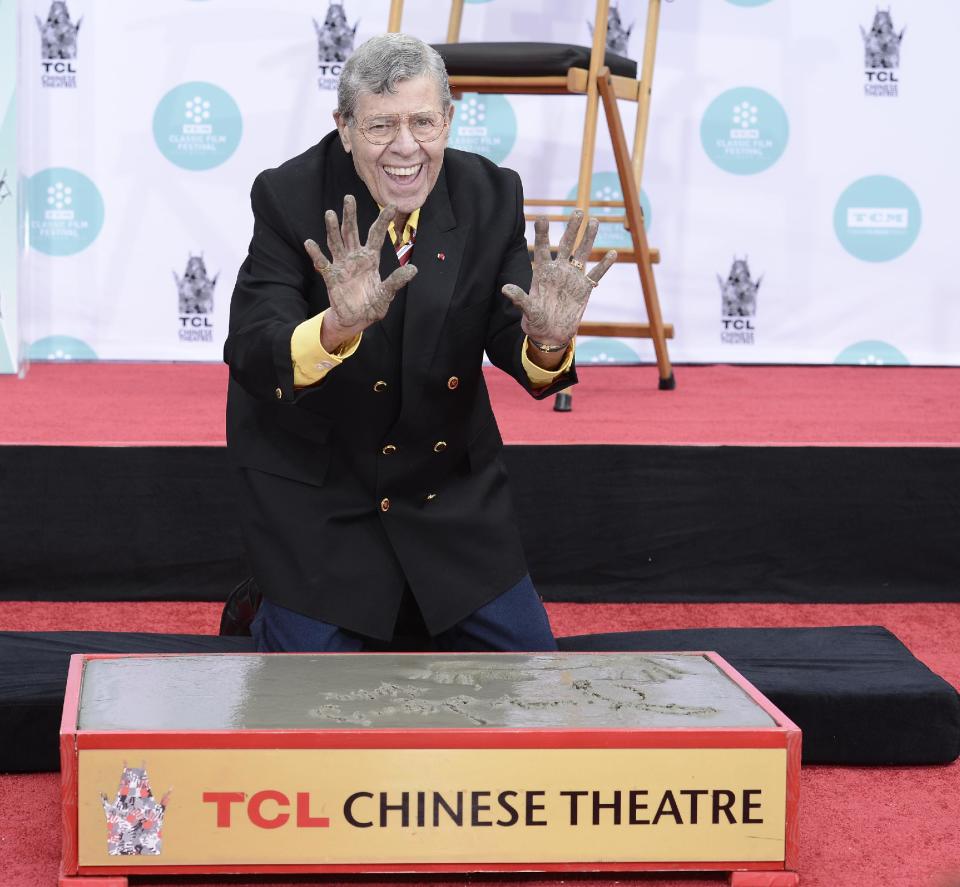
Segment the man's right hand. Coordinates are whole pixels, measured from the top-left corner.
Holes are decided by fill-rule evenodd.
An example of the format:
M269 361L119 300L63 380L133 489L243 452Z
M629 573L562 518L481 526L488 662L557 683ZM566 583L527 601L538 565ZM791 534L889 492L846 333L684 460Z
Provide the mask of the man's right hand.
M331 307L324 317L322 332L322 345L328 352L353 339L369 326L384 317L397 291L407 285L417 273L416 267L409 263L393 271L386 280L381 280L379 270L381 248L390 223L396 215L396 206L389 205L383 209L369 230L366 244L360 245L355 198L348 194L344 200L342 225L338 224L336 213L332 210L326 211L327 246L334 261L329 261L315 241L309 239L303 244L316 269L324 278Z

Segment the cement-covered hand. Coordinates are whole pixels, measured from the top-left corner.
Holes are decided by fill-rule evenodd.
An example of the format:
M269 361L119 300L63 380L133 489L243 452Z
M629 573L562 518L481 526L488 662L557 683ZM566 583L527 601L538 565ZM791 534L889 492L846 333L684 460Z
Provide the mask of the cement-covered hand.
M549 223L545 217L538 218L535 223L533 275L529 293L514 284L506 284L501 290L523 313L521 324L524 333L531 339L543 344L556 345L568 343L575 335L584 312L592 289L616 260L617 255L614 250L608 251L598 264L585 274L584 269L598 231L599 223L596 219L589 220L585 235L575 251L571 252L583 219L583 211L575 210L559 243L556 259L551 259L549 244Z
M381 280L379 270L381 248L389 226L398 211L394 205L385 206L371 226L365 244L361 245L358 231L356 201L352 195L345 195L341 225L334 210L326 210L327 245L333 261L328 260L315 241L308 239L304 246L316 269L324 278L331 307L324 320L324 338L330 337L332 341L347 341L384 317L397 291L407 285L417 273L416 267L409 263L393 271L385 280Z

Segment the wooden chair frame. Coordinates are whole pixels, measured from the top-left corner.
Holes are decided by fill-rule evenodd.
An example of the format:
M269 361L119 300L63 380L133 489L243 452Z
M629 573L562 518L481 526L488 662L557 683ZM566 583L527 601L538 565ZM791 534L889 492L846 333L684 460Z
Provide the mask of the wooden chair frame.
M623 215L602 215L603 223L620 223L631 233L632 249L618 251L618 262L631 262L637 265L648 323L585 322L580 325L579 334L653 339L659 374L659 387L664 390L674 389L675 383L666 341L674 335L673 325L663 323L652 265L660 260L659 251L648 246L639 196L647 134L661 0L649 0L640 80L613 75L604 63L608 25L609 0L596 0L596 6L589 69L571 68L565 76L524 76L450 75L450 88L457 97L466 92L506 94L581 94L587 96L576 200L525 198L524 207L556 208L579 208L587 217L592 207L623 208ZM623 199L618 201L591 200L590 188L595 156L597 124L601 103L611 139ZM639 103L632 152L629 150L617 102L618 98ZM446 42L458 43L464 0L452 0ZM391 0L388 31L400 31L404 0ZM568 217L559 213L525 212L528 220L544 214L551 222L566 221ZM608 250L599 248L592 249L589 261L598 261Z

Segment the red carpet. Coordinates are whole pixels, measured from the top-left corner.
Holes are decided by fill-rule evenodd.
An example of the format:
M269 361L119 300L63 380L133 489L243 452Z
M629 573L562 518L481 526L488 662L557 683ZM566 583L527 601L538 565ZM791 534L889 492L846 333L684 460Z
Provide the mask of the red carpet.
M960 368L754 367L677 367L678 389L660 393L654 368L585 367L571 414L552 413L552 402L534 403L509 379L492 369L486 375L505 441L515 443L773 446L781 445L960 446ZM960 887L960 761L949 766L900 768L805 767L802 774L800 871L802 887ZM0 377L1 444L100 445L222 445L226 368L213 364L39 364L22 380ZM885 625L932 669L960 688L960 603L875 605L781 604L548 604L556 634L686 627ZM55 884L59 860L58 775L0 776L0 886L21 887ZM215 633L221 605L208 603L0 603L0 630L125 630L190 633ZM469 878L469 884L574 884L586 887L624 883L662 887L724 883L723 877L695 876L679 878ZM264 877L240 881L133 878L133 884L190 885L344 883L315 878L277 880ZM463 884L465 880L397 878L389 880L356 879L363 885Z
M551 400L535 403L512 380L493 368L485 371L494 405L506 443L607 443L611 444L956 446L960 441L960 368L702 366L678 367L676 391L658 392L655 368L647 367L586 367L581 369L572 414L553 413ZM222 445L227 368L218 364L146 364L87 363L33 365L25 380L0 376L0 409L4 418L0 444L123 445Z
M960 816L960 761L948 766L897 768L807 766L802 771L800 872L802 887L958 887L960 883L960 842L956 837ZM749 604L688 604L596 605L552 604L547 606L557 634L681 627L882 624L898 635L920 659L956 686L960 686L960 604L819 605ZM57 775L0 776L0 808L3 812L0 842L0 884L19 887L54 884L59 860L59 838L55 827L59 777ZM220 606L207 603L0 603L0 630L129 630L194 633L215 632ZM273 887L281 885L360 883L366 887L426 884L445 887L465 880L398 878L389 881L360 879L350 882L312 878L275 880L266 877L236 880L134 878L132 883L162 887L249 884ZM471 885L520 884L530 887L570 883L583 887L630 883L647 887L680 887L725 883L721 877L697 876L682 878L635 877L538 879L526 877L492 879L470 877Z

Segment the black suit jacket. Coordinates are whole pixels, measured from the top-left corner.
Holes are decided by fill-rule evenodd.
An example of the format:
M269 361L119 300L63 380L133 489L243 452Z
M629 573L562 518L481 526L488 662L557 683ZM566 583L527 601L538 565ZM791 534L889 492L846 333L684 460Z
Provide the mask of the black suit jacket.
M289 339L296 325L328 307L327 290L301 245L308 236L325 246L324 210L341 212L345 194L355 195L362 239L379 210L334 131L305 153L257 177L251 193L255 231L233 293L225 358L231 369L226 420L229 455L240 476L240 513L253 573L267 598L291 609L379 639L391 637L405 585L409 585L431 634L448 628L519 581L527 571L503 465L497 456L502 444L481 371L483 353L539 399L577 381L573 370L546 390L533 391L521 363L520 313L500 292L507 281L528 289L531 279L519 177L477 155L448 149L436 184L423 206L411 260L419 272L382 321L365 330L358 351L313 387L294 391ZM381 253L380 272L384 278L399 264L388 237Z

